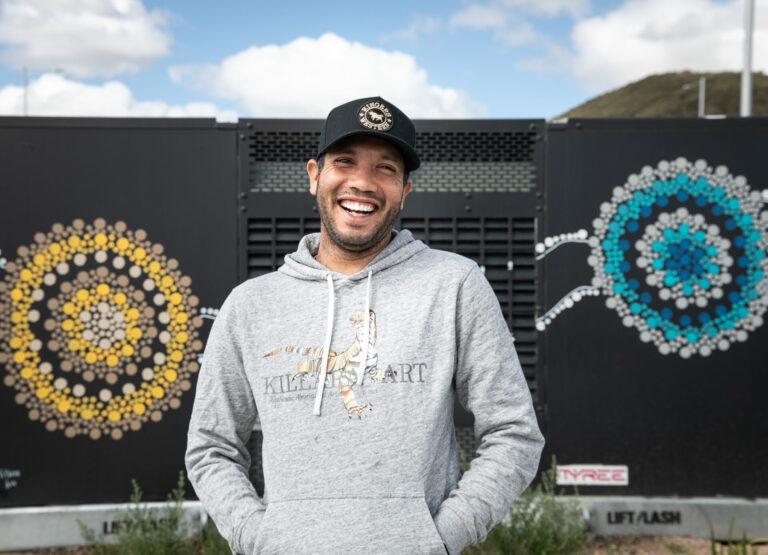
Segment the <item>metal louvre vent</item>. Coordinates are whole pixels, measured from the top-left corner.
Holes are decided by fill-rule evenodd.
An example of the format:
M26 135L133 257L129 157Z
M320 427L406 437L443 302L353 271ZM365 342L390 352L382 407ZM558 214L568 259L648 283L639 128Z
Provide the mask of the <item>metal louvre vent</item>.
M423 160L436 161L467 162L518 162L533 161L533 156L537 132L532 131L440 131L438 132L422 132L417 134L416 148Z
M422 167L413 174L415 192L529 192L536 188L536 167L534 160L536 131L427 131L417 133L417 148L422 160ZM248 146L248 190L252 192L302 192L306 190L305 162L316 154L319 133L306 131L256 131L250 135Z
M320 228L320 218L247 218L247 239L246 243L247 255L247 274L248 278L256 277L276 270L282 263L285 255L295 251L301 238L308 233L319 232Z
M463 218L402 218L402 227L411 230L415 237L422 240L433 248L455 252L474 260L484 271L499 300L503 314L514 337L516 349L530 389L535 394L535 376L537 361L537 350L535 325L536 273L534 248L535 240L535 218L487 218L481 217Z
M253 162L273 162L296 161L305 162L316 155L320 132L302 131L258 131L251 134L249 145L249 156Z

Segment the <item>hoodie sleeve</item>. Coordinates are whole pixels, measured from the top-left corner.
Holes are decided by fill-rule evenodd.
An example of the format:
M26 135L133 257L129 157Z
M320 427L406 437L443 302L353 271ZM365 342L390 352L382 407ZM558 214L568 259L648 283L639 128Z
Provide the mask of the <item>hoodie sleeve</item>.
M240 339L242 331L238 326L236 315L238 308L235 288L225 300L213 324L206 345L197 383L195 398L189 427L185 461L189 479L203 505L234 552L244 554L251 554L259 525L266 509L248 477L251 458L246 445L256 420L256 407L251 388L244 371Z
M457 303L457 363L455 383L460 403L474 415L474 434L478 444L476 456L456 487L442 503L435 517L435 524L450 554L459 554L464 547L483 541L489 532L509 511L512 503L527 487L535 476L544 442L533 408L531 396L514 345L514 340L505 321L496 295L478 266L474 265L460 287Z

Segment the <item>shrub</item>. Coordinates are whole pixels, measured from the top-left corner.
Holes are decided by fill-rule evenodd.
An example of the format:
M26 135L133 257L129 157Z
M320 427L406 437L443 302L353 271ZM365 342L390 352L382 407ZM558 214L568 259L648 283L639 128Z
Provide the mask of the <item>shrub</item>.
M507 519L494 528L483 543L476 547L467 549L465 553L479 555L493 554L548 555L564 555L574 553L583 548L587 540L587 524L582 515L577 499L558 499L555 493L556 475L556 462L553 456L551 468L543 472L540 483L530 488L513 504Z
M168 495L168 505L159 510L140 504L143 493L136 480L131 480L132 490L129 508L120 512L119 525L116 530L116 542L113 544L105 543L105 534L96 532L78 520L82 537L89 545L93 554L101 555L184 555L197 553L194 544L186 539L189 534L189 528L183 517L183 504L185 489L184 471L180 471L176 488Z

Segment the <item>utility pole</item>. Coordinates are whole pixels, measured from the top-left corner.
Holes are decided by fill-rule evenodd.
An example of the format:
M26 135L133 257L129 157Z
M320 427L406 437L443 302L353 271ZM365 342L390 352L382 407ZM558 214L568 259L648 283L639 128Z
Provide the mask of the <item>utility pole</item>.
M701 76L699 79L698 100L698 117L705 117L705 107L706 81L706 77Z
M741 117L747 117L751 116L752 100L752 80L751 76L752 54L752 43L754 11L754 0L745 0L744 23L744 44L743 63L741 85L741 92L740 113Z

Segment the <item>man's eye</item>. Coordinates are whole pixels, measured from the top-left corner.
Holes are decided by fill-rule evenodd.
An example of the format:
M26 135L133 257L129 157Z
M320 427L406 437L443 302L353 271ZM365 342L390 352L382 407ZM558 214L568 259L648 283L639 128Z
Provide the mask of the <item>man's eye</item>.
M389 173L393 173L393 175L397 171L395 167L387 165L381 166L383 170L384 170Z
M338 158L334 160L335 163L340 164L344 164L344 165L353 163L352 162L352 160L348 158Z

